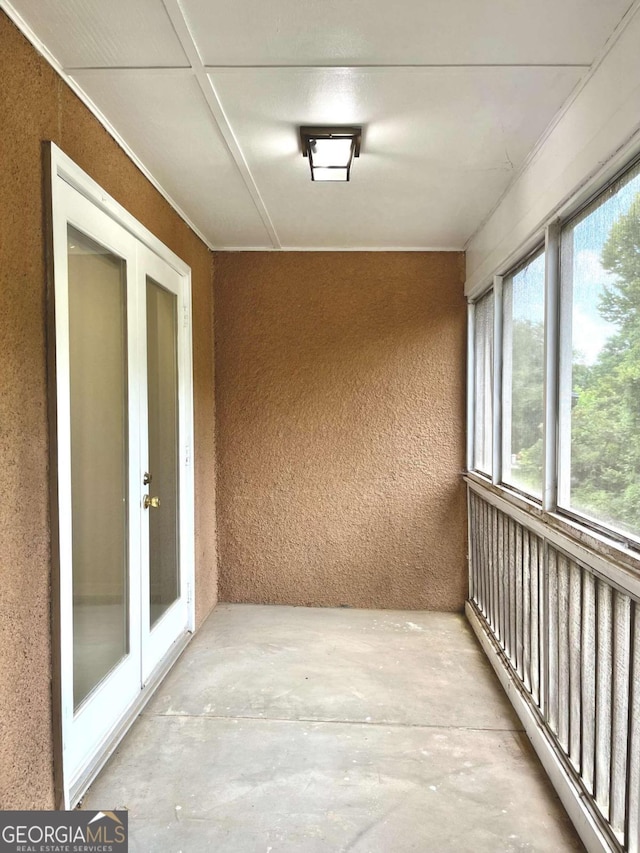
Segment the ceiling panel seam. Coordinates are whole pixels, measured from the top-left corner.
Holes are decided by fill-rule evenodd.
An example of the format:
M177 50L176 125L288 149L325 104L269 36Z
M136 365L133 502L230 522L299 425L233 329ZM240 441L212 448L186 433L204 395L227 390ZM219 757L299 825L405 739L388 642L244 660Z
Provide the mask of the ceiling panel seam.
M532 69L591 69L591 65L584 63L510 63L506 64L492 63L464 63L426 64L353 64L349 65L339 64L283 64L243 65L239 64L227 65L203 65L202 67L206 74L221 71L281 70L342 71L360 70L364 71L389 70L410 70L485 69L494 69L515 70L527 68ZM191 66L64 66L67 73L80 72L139 72L189 74L195 74L197 70Z
M35 49L64 81L115 141L151 184L202 242L213 252L217 249L159 182L112 124L83 89L66 70L54 55L38 37L27 22L8 0L0 0L0 7Z
M204 65L204 69L207 73L219 71L276 70L307 70L318 71L331 70L342 71L361 70L365 71L388 70L405 70L410 71L450 69L503 69L507 70L527 68L536 69L542 68L555 69L588 69L592 67L587 63L428 63L348 64L309 64L270 64L244 65L240 64L224 65Z
M513 176L498 199L464 243L463 250L466 252L472 242L490 220L512 188L525 172L540 153L547 140L583 90L612 49L634 17L640 10L640 0L633 0L596 57L585 75L580 79L567 99L544 130L542 134Z
M278 251L294 253L299 252L330 252L353 253L416 253L434 252L453 253L462 253L460 246L439 245L429 246L352 246L347 247L341 246L291 246L283 245L278 247L250 246L230 246L218 246L214 251L223 252L263 252Z
M163 4L183 49L191 65L198 83L211 114L251 197L274 248L280 248L281 244L268 210L223 108L214 86L205 69L179 0L163 0Z
M133 73L142 73L152 75L163 75L172 74L178 77L194 76L194 69L190 66L84 66L65 66L64 69L67 74L72 74L79 73L98 76L106 72L128 74Z

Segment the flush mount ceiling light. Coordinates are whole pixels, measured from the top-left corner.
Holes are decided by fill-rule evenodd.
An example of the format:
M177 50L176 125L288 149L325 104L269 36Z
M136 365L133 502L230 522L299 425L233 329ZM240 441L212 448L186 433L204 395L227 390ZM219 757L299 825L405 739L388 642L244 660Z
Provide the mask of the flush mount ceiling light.
M362 131L361 127L313 127L305 126L300 128L303 156L309 159L312 181L349 181L351 164L354 157L359 157Z

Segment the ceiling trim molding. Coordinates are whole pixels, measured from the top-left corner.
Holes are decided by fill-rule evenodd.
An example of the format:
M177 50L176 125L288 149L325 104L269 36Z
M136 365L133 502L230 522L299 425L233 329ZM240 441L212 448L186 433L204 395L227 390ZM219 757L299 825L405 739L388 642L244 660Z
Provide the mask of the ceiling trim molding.
M548 125L534 146L516 171L500 196L495 203L465 242L464 247L465 251L490 220L493 215L500 206L511 189L538 156L550 136L582 91L589 83L595 73L617 42L632 20L640 9L640 0L632 0L629 6L592 64L588 66L589 70L579 81L570 95Z
M0 7L36 50L47 62L88 109L152 185L185 223L208 248L213 251L214 247L211 242L195 224L179 205L163 187L106 117L86 93L67 72L58 60L37 36L30 26L8 0L0 0Z
M212 81L204 67L198 49L178 0L163 0L163 4L194 73L208 107L251 197L274 248L280 248L280 241L270 215L219 98Z

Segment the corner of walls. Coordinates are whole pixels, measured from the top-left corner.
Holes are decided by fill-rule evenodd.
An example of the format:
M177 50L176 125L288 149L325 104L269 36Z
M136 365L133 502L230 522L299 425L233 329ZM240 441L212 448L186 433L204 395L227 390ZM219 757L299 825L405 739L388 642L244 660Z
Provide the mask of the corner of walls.
M216 604L224 601L221 588L222 580L223 553L222 538L220 534L221 515L220 484L220 436L219 427L220 411L218 383L219 379L219 370L217 348L218 340L216 335L217 305L217 286L219 273L218 268L226 253L219 250L211 250L211 274L212 304L211 326L212 330L212 354L214 366L215 454L216 496L215 506L216 514L217 547L216 551L217 557L216 575L217 579L217 589Z
M220 555L218 529L218 496L217 417L216 393L215 344L214 330L215 318L215 280L216 252L208 249L208 312L203 312L208 330L208 356L211 366L211 372L208 381L210 392L210 399L207 411L206 422L201 425L207 436L207 470L201 472L201 479L207 483L208 490L206 519L201 517L197 529L205 528L213 531L213 538L209 545L209 554L210 570L207 574L208 581L205 590L201 579L200 593L196 599L196 630L201 626L219 602L219 575ZM202 512L196 494L196 513ZM196 537L196 550L201 546ZM200 557L206 559L204 553Z

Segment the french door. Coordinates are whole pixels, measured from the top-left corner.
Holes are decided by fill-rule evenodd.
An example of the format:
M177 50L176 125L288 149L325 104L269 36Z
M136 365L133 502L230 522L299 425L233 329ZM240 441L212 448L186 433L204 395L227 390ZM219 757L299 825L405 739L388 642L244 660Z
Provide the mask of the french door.
M191 386L188 276L137 236L128 218L124 223L58 174L54 176L52 223L54 266L59 573L60 677L62 754L67 802L71 791L111 740L174 645L193 627L193 485L191 471Z

